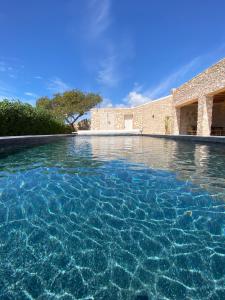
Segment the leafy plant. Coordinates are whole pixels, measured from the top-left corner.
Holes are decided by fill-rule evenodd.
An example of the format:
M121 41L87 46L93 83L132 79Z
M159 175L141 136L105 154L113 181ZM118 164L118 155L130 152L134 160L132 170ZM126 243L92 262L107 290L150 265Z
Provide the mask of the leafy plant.
M26 135L33 134L31 135L40 134L47 134L68 133L68 127L61 121L54 116L49 112L43 109L39 108L32 107L31 105L22 103L19 101L11 101L6 99L0 102L0 135L4 136L21 135Z
M58 118L64 121L70 125L73 130L75 129L75 124L77 120L91 109L93 108L102 101L102 97L97 94L91 93L84 93L78 90L70 90L72 91L67 91L63 93L54 94L53 98L43 97L37 100L36 105L38 108L42 108L49 111L55 115Z

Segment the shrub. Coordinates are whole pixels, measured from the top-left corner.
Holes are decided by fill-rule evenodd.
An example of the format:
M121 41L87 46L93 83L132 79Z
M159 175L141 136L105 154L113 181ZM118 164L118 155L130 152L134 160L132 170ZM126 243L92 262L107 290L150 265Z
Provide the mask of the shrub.
M32 107L31 105L22 103L18 101L13 101L5 100L0 102L0 135L4 136L21 135L28 135L49 134L68 133L68 127L55 117L45 110L38 108Z

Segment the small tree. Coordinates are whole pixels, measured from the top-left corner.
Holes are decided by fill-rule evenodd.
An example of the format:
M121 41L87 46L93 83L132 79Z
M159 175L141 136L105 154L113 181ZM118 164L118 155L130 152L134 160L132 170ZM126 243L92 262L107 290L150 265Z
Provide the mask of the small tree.
M70 90L72 91L67 91L63 93L59 93L54 95L52 99L50 99L47 97L43 97L37 100L36 105L43 108L51 111L59 118L64 120L74 129L75 129L74 125L77 120L91 109L93 108L102 101L102 97L97 94L91 93L84 93L78 90Z

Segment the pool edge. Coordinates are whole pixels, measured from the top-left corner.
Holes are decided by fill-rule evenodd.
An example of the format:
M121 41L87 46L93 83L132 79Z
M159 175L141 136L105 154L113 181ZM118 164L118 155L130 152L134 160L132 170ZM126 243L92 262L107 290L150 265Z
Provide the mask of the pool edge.
M35 135L15 136L0 136L0 146L13 145L26 145L43 143L53 142L63 138L72 137L76 135L77 134L55 134L53 135Z

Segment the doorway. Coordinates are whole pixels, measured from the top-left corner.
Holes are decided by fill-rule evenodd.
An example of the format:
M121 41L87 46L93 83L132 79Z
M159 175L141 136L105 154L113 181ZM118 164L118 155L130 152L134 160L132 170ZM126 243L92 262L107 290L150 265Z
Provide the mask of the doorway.
M127 130L132 130L133 128L133 115L124 115L124 129Z

